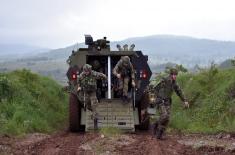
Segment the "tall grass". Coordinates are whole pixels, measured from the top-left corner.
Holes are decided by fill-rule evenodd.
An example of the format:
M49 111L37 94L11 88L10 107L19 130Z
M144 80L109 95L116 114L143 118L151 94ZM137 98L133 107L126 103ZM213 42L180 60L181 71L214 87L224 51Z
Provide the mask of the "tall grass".
M207 70L203 70L196 74L191 74L187 73L185 74L181 74L178 78L178 82L182 87L184 92L190 103L191 107L187 110L182 108L180 99L174 95L173 97L172 114L171 116L170 127L184 132L203 133L231 132L235 132L235 69L222 70L218 70L215 66L211 66L211 68Z
M51 132L59 128L64 127L65 122L67 118L67 95L61 90L61 86L54 81L49 78L40 76L29 71L30 70L19 70L9 73L0 74L0 134L21 135L21 134L37 132Z

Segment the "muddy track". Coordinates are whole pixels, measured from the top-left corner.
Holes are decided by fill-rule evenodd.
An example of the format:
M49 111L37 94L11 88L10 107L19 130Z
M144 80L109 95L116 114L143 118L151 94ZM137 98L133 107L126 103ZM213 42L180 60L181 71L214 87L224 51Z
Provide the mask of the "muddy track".
M198 136L167 135L165 140L159 141L154 138L151 134L147 133L138 132L134 134L124 134L116 136L104 136L98 133L77 133L61 132L53 135L36 134L32 134L20 139L12 138L5 136L0 137L0 154L15 154L20 155L25 154L36 155L40 154L45 155L65 155L69 154L74 155L88 155L99 154L106 155L110 154L115 155L170 155L198 155L202 154L215 155L226 155L235 154L234 149L226 150L222 147L218 146L209 147L209 145L203 145L200 147L194 147L198 145L196 141ZM235 145L235 140L233 137L229 137L229 139L222 139L225 143L231 144L231 146ZM213 139L216 141L221 141L221 137L220 139ZM188 146L189 142L193 142L193 145L189 145ZM203 139L200 139L200 144ZM209 139L207 136L207 140Z

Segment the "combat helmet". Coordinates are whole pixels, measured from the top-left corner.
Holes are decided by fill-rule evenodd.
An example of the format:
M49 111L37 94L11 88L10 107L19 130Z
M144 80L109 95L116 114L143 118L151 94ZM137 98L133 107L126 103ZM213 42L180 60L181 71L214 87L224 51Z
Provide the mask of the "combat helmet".
M92 70L92 66L88 64L85 64L83 67L83 71L88 72L90 72Z
M173 75L178 75L178 70L175 68L171 68L170 70L170 74Z
M128 56L124 56L120 59L122 59L124 65L128 65L130 62L130 58Z

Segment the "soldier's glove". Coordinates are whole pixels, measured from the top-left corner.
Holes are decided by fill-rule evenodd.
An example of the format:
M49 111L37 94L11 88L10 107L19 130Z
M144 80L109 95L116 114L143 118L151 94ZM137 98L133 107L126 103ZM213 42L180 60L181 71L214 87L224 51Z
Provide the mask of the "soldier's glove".
M78 87L77 90L78 93L81 89L81 87Z
M184 108L189 108L189 103L186 101L184 101Z
M132 86L135 87L136 85L135 86L135 82L136 81L132 80Z
M116 74L117 78L121 78L121 74L117 74L117 76Z
M102 78L105 80L107 80L108 79L106 75Z

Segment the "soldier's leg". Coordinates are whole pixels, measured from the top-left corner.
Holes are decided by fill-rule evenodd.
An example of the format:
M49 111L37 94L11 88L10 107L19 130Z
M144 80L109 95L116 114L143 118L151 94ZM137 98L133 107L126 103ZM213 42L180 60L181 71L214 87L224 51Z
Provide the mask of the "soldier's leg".
M118 90L120 95L123 95L123 86L124 88L123 84L124 86L123 79L124 78L120 78L119 80L118 78Z
M157 138L160 139L162 138L162 135L165 131L170 119L170 105L168 104L162 104L160 105L159 106L159 110L160 116L157 126L158 124L157 129Z
M128 96L128 86L130 78L129 77L125 77L124 79L123 90L123 96Z
M94 122L94 129L98 129L98 121L97 123L98 119L98 116L96 108L97 108L98 102L96 95L96 92L92 92L90 95L91 103L92 115Z
M85 105L85 108L89 110L90 111L92 111L91 106L91 102L89 93L83 93L82 99Z
M158 119L154 122L153 127L153 133L155 136L157 131L158 125L159 119ZM156 108L157 112L158 110L160 115L160 112L159 107L160 103L157 103Z
M96 92L92 92L91 94L90 92L90 98L91 104L92 114L95 118L97 116L97 112L96 109L98 102L96 95Z

